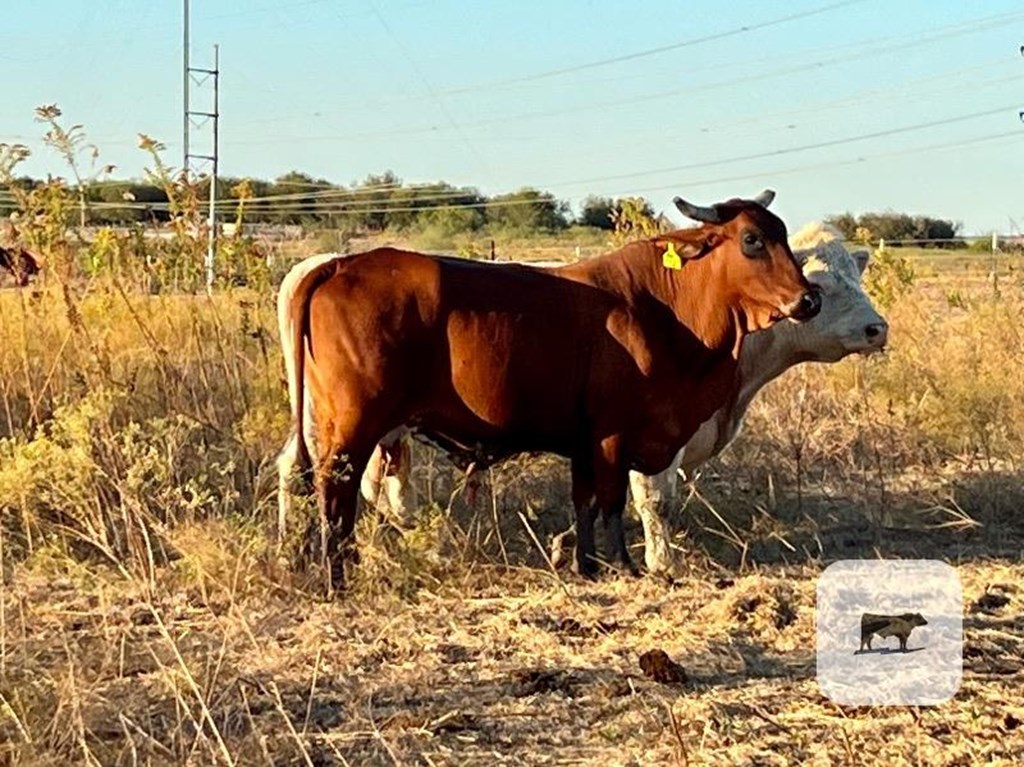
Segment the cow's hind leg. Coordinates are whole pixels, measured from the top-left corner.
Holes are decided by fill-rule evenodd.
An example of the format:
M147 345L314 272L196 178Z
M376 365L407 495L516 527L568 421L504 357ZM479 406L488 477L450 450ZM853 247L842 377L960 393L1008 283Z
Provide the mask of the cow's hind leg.
M372 448L344 448L337 444L330 451L326 451L320 468L318 501L319 521L309 533L309 544L321 555L317 558L327 567L330 578L329 588L336 590L344 586L346 563L358 564L358 556L354 538L359 496L359 480L364 470Z
M340 588L344 582L344 568L347 561L357 562L354 537L358 506L360 481L375 445L381 434L371 430L357 420L353 422L321 425L321 439L317 440L322 450L317 472L319 518L307 534L307 547L318 554L315 558L328 567L331 588ZM359 408L353 408L352 412L359 413Z
M572 460L572 498L575 516L576 540L573 556L572 568L575 573L589 578L597 575L598 565L594 540L594 524L597 514L597 508L595 504L593 474L589 457L585 459L577 457Z
M277 545L280 551L286 537L288 518L293 516L293 500L294 496L309 497L314 493L311 467L307 465L300 465L298 437L292 434L277 458L278 485Z

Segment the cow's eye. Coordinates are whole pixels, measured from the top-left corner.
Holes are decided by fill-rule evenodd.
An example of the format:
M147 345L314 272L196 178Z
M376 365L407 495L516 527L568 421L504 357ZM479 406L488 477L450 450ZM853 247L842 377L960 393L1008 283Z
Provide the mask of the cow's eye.
M759 233L748 231L742 234L741 241L744 254L751 257L756 257L762 255L765 247L764 242Z

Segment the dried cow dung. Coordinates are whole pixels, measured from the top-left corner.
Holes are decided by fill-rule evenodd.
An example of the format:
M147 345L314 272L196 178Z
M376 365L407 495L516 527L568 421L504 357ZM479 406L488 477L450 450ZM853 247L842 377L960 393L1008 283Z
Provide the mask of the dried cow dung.
M1010 602L1010 598L1002 594L990 591L986 591L979 599L974 602L971 608L971 612L984 612L989 613L997 611L1008 604Z
M684 667L673 661L662 649L655 649L645 652L640 656L639 663L644 675L659 683L672 684L685 684L688 680Z

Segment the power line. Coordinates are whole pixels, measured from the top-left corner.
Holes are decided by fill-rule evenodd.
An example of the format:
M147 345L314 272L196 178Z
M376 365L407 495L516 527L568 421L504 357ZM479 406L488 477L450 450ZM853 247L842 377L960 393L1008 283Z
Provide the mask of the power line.
M735 117L725 120L702 124L698 130L702 133L746 124L762 122L772 118L811 113L819 113L823 110L848 106L860 106L866 98L871 98L874 106L879 100L916 98L920 96L931 96L969 88L975 91L981 87L1011 83L1023 79L1024 75L1001 76L965 84L948 82L951 78L988 69L1005 63L1005 56L997 56L979 64L948 70L922 77L889 84L881 87L863 89L838 98L814 100L803 103L799 106L766 112L758 112L746 117ZM343 190L345 184L325 181L311 181L271 180L276 186L295 186L333 190ZM138 138L126 139L103 135L90 135L90 140L101 145L138 146ZM363 136L377 137L391 134L375 132L333 137L308 137L302 140L355 140ZM907 95L902 91L935 81L948 83L942 87ZM390 184L350 187L352 192L371 191L392 188ZM12 141L37 141L38 135L9 134L5 137ZM273 139L262 143L281 143L286 139ZM227 142L236 145L245 145L251 142L237 141ZM263 122L246 120L246 125Z
M597 177L568 182L540 185L546 188L607 182L660 174L707 168L780 156L896 135L957 123L1008 112L1018 107L1014 104L992 109L963 114L947 118L850 136L764 152L754 153L728 158L690 163L653 170L641 171Z
M446 96L473 91L547 79L605 66L657 55L681 49L780 25L863 2L865 0L841 0L841 1L809 10L761 22L674 43L576 65L558 68L522 76L454 89L446 91Z
M914 35L908 43L907 37L895 37L891 43L872 47L870 42L862 44L857 52L757 73L622 98L553 109L537 110L461 123L460 129L482 127L550 118L633 106L639 104L670 99L702 92L711 91L793 75L890 53L902 53L910 48L928 45L940 40L981 31L1004 23L1012 18L1024 17L1024 11L1010 14L1002 14L973 21L968 25L961 24L938 28L928 35ZM386 137L434 134L445 129L435 124L383 130L366 130L357 133L303 136L292 136L289 140L325 142L366 140ZM281 139L256 139L231 142L237 145L249 146L280 143Z
M484 88L489 89L508 83L525 82L602 65L667 51L677 47L704 42L753 30L777 25L800 18L826 12L842 6L861 2L864 0L849 0L773 21L758 25L746 26L730 32L710 36L692 41L617 58L609 59L591 64L565 68L536 75L451 90L447 94L461 93ZM936 34L926 41L909 43L909 47L983 30L992 25L1006 22L1024 15L1022 12L1009 12L962 22L933 30ZM920 37L916 35L901 35L849 44L840 47L858 47L875 42L910 40L916 40ZM818 50L833 51L837 49L834 47Z
M829 161L815 164L733 176L701 180L686 183L686 188L708 186L725 183L744 182L754 180L848 166L908 155L945 150L986 143L993 143L1010 138L1022 140L1020 130L1015 130L984 135L967 139L916 147L906 148L843 160ZM680 187L679 183L638 188L622 193L626 195L664 191L678 191Z
M899 52L944 40L983 31L1024 16L1024 12L1019 11L976 18L968 21L934 28L923 33L904 34L858 41L844 45L823 47L801 53L795 65L750 75L689 86L672 90L638 95L627 100L586 104L577 107L520 114L463 124L468 127L503 123L512 120L526 120L643 102L747 83L824 67L893 52ZM382 132L376 131L340 136L312 136L303 140L347 140L394 135L411 135L436 132L439 126L429 125ZM490 85L434 91L438 97L491 89ZM391 99L378 99L368 103L383 105L433 99L434 95L420 98L407 96ZM742 62L744 66L763 64L777 64L779 56ZM687 75L705 71L721 72L723 66L689 68ZM254 123L279 122L286 118L272 117L249 122ZM826 57L808 64L805 59L808 55ZM837 56L837 51L848 50L855 52ZM368 102L359 102L357 106L364 109ZM324 117L324 112L318 111L316 117Z
M487 162L474 145L465 135L462 128L454 118L444 101L437 93L422 71L413 59L406 46L398 40L390 25L381 13L373 0L368 0L370 6L379 23L401 52L425 90L459 138L474 158L481 170L491 176Z
M581 184L619 180L651 175L712 167L779 156L895 135L956 123L1007 112L1016 106L1012 105L932 121L813 143L788 148L750 154L729 158L685 164L654 170L634 172L580 180L574 183Z
M848 94L840 98L812 101L797 107L769 112L759 112L748 117L736 118L726 121L709 123L702 126L702 130L709 130L765 121L770 118L801 114L812 112L816 113L826 109L848 106L862 106L866 98L870 98L873 107L878 101L896 98L905 99L920 96L930 96L964 89L965 85L961 83L948 84L949 78L990 68L995 64L1005 64L1004 57L1000 56L979 64L875 88L868 88ZM1024 76L994 78L979 82L970 82L969 87L975 90L980 87L1011 82ZM934 81L947 82L943 87L917 92L909 96L902 91Z
M996 57L981 64L947 71L879 88L864 89L838 99L811 101L796 108L779 110L705 125L700 128L701 132L726 128L736 125L761 122L771 118L813 112L820 112L824 109L849 105L859 105L863 99L870 97L874 105L881 98L909 98L900 91L929 82L936 81L948 82L953 77L982 70L1003 61L1003 57ZM325 190L323 195L352 195L373 194L397 188L410 189L431 186L428 184L398 187L391 183L346 188L344 185L330 182L284 180L271 182L278 186L290 186L303 187L307 190L290 195L296 198L303 198L320 193L307 191L311 189ZM980 87L1014 81L1024 76L1014 76L1001 79L995 78L969 85L976 91ZM920 94L930 96L962 89L964 84L955 83ZM260 198L286 200L289 195L282 194ZM452 190L450 195L457 196L463 192Z
M965 146L1006 138L1021 138L1020 131L1014 130L914 148L906 148L879 154L755 174L745 174L696 182L703 185L743 180L853 164L886 157ZM409 212L426 210L423 206L411 203L440 200L476 193L472 190L452 190L451 194L440 194L415 197L407 206L361 207L386 202L381 200L354 201L350 199L336 202L336 207L319 206L317 212L335 211L356 214L376 212ZM815 148L840 144L911 131L1004 112L1006 107L934 121L799 147L757 154L758 159ZM631 174L622 174L554 184L539 185L546 189L580 185L701 167L709 167L749 160L755 156L748 155ZM536 200L492 200L449 206L431 206L436 210L456 208L479 208L532 203ZM157 209L162 203L142 203L96 202L95 207ZM290 195L249 198L244 204L251 206L266 202L287 201ZM308 210L302 201L309 198L299 195L291 206L274 206L273 213L285 210ZM391 185L380 190L415 192L418 187L400 187ZM677 185L643 187L635 191L655 191L676 188ZM331 196L343 198L356 190L337 189ZM9 191L0 191L0 199L14 199ZM220 204L235 205L239 200L233 199ZM326 196L311 198L315 201L330 199Z

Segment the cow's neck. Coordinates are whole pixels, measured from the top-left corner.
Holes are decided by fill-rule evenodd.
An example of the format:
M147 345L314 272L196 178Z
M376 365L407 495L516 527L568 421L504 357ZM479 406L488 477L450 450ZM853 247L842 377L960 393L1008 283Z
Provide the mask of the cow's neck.
M725 296L709 299L721 283L719 272L720 265L711 252L700 258L683 260L681 269L668 269L662 263L662 253L652 240L629 244L608 257L597 259L588 272L594 283L626 294L625 298L634 306L641 307L652 300L673 315L680 326L679 330L716 357L723 353L738 359L742 342L747 330L746 318ZM702 236L698 228L692 236L696 239Z
M656 298L672 308L679 322L690 330L705 347L714 352L727 353L735 360L739 360L742 344L747 333L746 317L724 297L714 300L708 300L708 294L714 291L708 287L715 285L715 264L711 258L705 257L684 262L682 270L670 270L662 268L656 283Z
M743 412L761 388L795 365L816 359L814 354L803 350L806 346L800 343L800 336L803 331L802 326L784 322L767 330L750 334L745 340L739 364L737 405Z
M752 401L762 388L796 364L815 359L813 354L801 351L797 337L803 331L799 325L777 325L768 330L750 334L744 340L737 373L737 387L731 400L717 412L712 420L716 430L714 453L720 452L735 436Z

